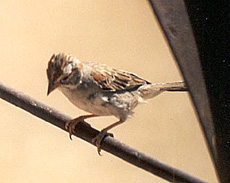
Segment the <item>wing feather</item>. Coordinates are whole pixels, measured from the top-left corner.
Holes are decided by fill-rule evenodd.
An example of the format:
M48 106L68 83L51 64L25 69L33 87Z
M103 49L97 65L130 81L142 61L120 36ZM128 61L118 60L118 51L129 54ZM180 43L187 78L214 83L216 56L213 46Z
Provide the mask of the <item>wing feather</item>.
M91 75L98 86L102 89L108 91L126 91L131 90L137 88L142 85L146 84L150 84L151 83L141 78L134 74L129 72L108 67L104 65L94 64L91 73Z

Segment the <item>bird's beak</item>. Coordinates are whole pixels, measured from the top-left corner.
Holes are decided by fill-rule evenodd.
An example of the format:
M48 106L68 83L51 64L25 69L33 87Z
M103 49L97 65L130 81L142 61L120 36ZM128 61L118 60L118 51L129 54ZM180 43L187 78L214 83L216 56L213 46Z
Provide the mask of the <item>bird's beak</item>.
M47 96L59 86L58 84L54 84L53 82L49 82L47 94Z

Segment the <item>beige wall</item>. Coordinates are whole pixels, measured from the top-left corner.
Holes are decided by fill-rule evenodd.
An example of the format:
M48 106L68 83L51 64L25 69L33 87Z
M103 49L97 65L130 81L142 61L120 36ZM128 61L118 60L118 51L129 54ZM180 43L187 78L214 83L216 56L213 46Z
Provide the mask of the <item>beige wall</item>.
M84 0L61 0L35 1L20 0L16 1L0 1L0 45L1 61L0 76L2 81L65 113L75 117L84 113L69 103L65 97L58 91L53 92L49 97L46 96L47 86L46 70L48 61L51 55L58 52L72 53L81 60L98 62L107 64L113 67L134 72L152 82L161 82L180 81L182 78L164 39L147 1L142 0L118 0L114 1ZM0 99L0 109L1 113L0 124L0 181L8 183L15 182L19 183L40 182L67 182L71 183L80 182L92 183L97 182L122 182L126 183L155 182L161 183L166 182L102 151L103 157L97 155L96 148L76 138L70 141L66 133L23 111L5 102ZM116 138L164 162L210 182L217 182L212 164L191 103L187 93L165 93L152 100L146 105L142 105L137 108L134 117L116 129L112 130ZM116 118L110 117L88 120L93 126L100 129L113 122Z

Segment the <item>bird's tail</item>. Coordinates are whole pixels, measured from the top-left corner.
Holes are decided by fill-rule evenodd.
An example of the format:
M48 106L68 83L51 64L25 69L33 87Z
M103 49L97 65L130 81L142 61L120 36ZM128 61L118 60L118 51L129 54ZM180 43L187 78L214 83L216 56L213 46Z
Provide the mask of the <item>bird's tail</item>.
M188 91L188 90L184 82L173 82L171 83L159 83L149 84L141 86L138 90L138 92L143 99L149 99L154 97L165 91L177 92L184 91Z

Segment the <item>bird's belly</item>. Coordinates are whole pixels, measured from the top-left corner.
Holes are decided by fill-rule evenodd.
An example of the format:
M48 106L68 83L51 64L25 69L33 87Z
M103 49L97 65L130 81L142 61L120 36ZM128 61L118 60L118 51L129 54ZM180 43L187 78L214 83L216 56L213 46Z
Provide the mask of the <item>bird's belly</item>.
M91 94L89 94L86 92L77 91L73 92L68 89L64 88L60 88L60 89L64 95L68 98L70 102L74 104L78 108L90 113L98 115L105 116L114 115L110 108L107 107L103 105L104 101L99 97L94 96Z
M66 88L59 88L62 92L70 101L72 103L77 107L87 112L98 115L104 116L108 116L112 115L120 119L122 119L126 120L128 116L132 113L133 108L135 108L137 104L137 99L133 94L129 93L120 94L102 93L89 93L86 91L83 92L78 90L74 91L74 92Z

